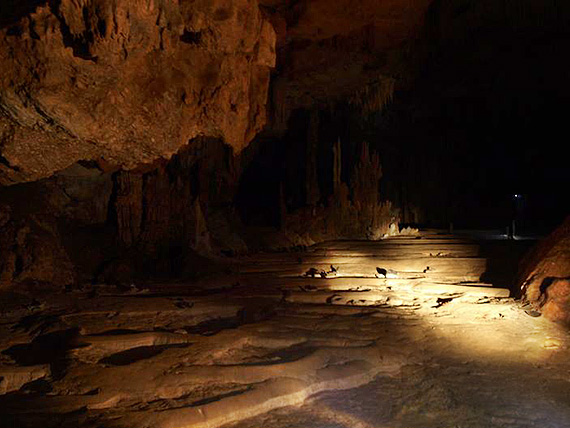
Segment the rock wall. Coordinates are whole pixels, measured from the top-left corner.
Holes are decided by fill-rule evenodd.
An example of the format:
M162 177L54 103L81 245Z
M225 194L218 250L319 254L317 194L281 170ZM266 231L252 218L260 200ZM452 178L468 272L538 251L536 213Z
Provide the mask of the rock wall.
M555 231L536 246L525 258L522 262L519 277L519 283L523 299L550 320L563 323L570 326L570 217L567 217L563 224L558 227Z
M560 0L509 2L455 0L373 1L205 0L187 1L165 0L7 0L0 5L0 199L0 247L2 251L0 274L4 285L28 282L67 284L88 281L129 281L134 277L188 276L204 265L202 256L217 257L264 249L284 249L333 238L379 238L399 222L443 226L472 212L476 221L491 212L489 225L503 227L503 191L493 183L533 168L528 161L518 170L503 168L523 137L536 140L552 128L543 107L533 102L549 93L548 106L564 95L565 69L556 63L567 46L566 6ZM546 143L533 152L521 152L517 159L543 163L546 171L557 170L549 162L562 162L563 156L544 156ZM504 111L514 111L515 100L522 113L503 122ZM496 175L488 174L487 154L497 161ZM529 86L545 82L527 102ZM526 123L514 139L512 134L520 122ZM526 52L530 49L539 60L528 60ZM534 134L524 127L535 123ZM489 206L474 206L482 200Z
M103 260L104 249L113 248L113 232L106 226L113 186L111 173L102 171L93 164L84 163L74 165L49 179L0 188L0 285L5 286L19 284L55 284L61 287L89 280Z
M24 217L12 218L9 208L3 205L0 209L0 255L0 288L18 283L31 283L43 285L57 284L61 286L68 286L76 283L75 270L68 254L62 244L62 239L56 223L53 218L39 215Z
M286 250L328 239L343 238L380 239L397 220L390 204L381 200L379 190L382 169L378 155L367 143L341 142L338 136L330 146L319 139L316 118L292 127L300 132L288 136L289 140L256 141L238 157L221 139L195 138L169 160L131 170L105 171L96 163L78 163L44 180L0 188L0 281L2 286L37 285L75 286L88 282L128 284L141 281L180 278L188 279L220 270L216 265L225 258L259 250ZM284 158L297 158L297 162L282 162ZM355 160L343 161L343 156L355 156Z
M169 158L191 139L201 134L221 138L239 152L265 124L265 111L270 71L275 63L275 32L260 10L256 0L202 0L190 2L171 0L68 0L28 1L4 4L0 33L0 185L40 179L63 169L80 160L95 160L103 164L131 169L160 158Z
M260 138L243 152L242 173L236 203L239 211L246 224L257 227L263 226L276 228L281 232L277 241L285 248L301 244L306 245L328 239L379 239L387 232L390 223L398 224L398 211L386 200L380 189L382 177L382 162L377 141L369 143L358 130L360 112L347 104L340 104L330 109L298 109L292 113L287 127L288 131L282 138ZM254 247L264 248L267 244L251 242ZM273 233L265 239L276 239ZM262 239L261 233L252 239Z

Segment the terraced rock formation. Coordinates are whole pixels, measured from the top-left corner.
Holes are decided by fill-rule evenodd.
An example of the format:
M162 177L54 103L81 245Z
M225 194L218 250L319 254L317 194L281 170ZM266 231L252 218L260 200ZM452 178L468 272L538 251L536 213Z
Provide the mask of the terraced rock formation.
M478 281L488 268L477 241L464 237L423 233L417 236L397 237L377 242L353 241L329 242L309 248L306 252L262 254L238 258L231 275L190 287L182 283L161 283L147 288L103 286L62 294L45 294L33 300L19 294L2 295L2 320L0 338L0 415L7 426L82 427L289 427L418 427L450 423L467 427L561 427L570 419L567 333L543 319L530 317L509 297L509 290ZM308 266L327 273L325 278L307 275ZM377 266L391 273L386 278L377 273Z

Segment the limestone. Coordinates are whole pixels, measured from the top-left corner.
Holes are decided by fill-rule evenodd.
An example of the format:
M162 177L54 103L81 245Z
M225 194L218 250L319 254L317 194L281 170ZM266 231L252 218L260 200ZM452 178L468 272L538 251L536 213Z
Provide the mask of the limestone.
M187 2L132 0L117 2L106 0L97 2L64 0L60 2L35 6L38 2L26 1L29 13L0 28L0 63L3 71L0 81L0 145L1 149L0 184L4 185L43 178L80 160L94 160L106 165L130 168L162 158L168 158L191 139L199 135L220 137L239 152L265 124L265 108L271 67L275 65L275 34L271 26L263 17L256 0Z
M567 383L560 383L559 373L568 371L568 334L542 319L529 317L508 297L508 290L484 284L457 285L445 276L460 276L469 257L436 258L448 266L440 275L441 283L426 278L412 279L401 277L390 279L343 277L325 279L281 276L275 268L267 274L255 273L256 262L279 267L278 254L244 258L238 286L232 286L233 277L197 283L166 283L149 286L146 293L119 293L113 285L61 294L46 293L38 303L21 310L24 300L8 295L2 301L6 316L0 330L0 389L0 416L21 426L55 422L63 426L85 427L97 423L112 428L181 427L209 427L310 426L327 427L339 425L369 427L357 418L367 413L388 426L400 424L399 414L407 414L406 425L425 417L425 408L443 409L451 402L480 407L473 397L513 397L501 394L501 388L526 375L525 389L547 392L558 413L564 415L567 404ZM305 256L326 248L345 251L351 263L367 259L353 255L363 248L383 256L384 260L402 262L423 253L430 235L421 235L426 239L330 242L296 255ZM326 423L317 422L323 411L320 400L327 396L343 404L355 393L359 401L349 403L356 415L346 415L342 405L333 403ZM456 394L473 385L473 377L483 373L493 379L493 384L464 398ZM495 398L481 410L485 412L520 410L520 400L498 406ZM437 252L453 252L453 247L478 253L449 237L439 241ZM452 408L458 426L488 426L487 421L471 425L471 414ZM453 400L438 392L443 381L455 381ZM48 360L50 365L23 366L33 357ZM393 409L381 418L374 411L381 405ZM431 414L432 421L449 421L448 414ZM524 423L536 407L519 414ZM557 370L532 369L538 364L547 364ZM301 409L309 409L310 416L293 416ZM337 252L334 267L346 265ZM429 380L419 376L417 370L430 371ZM269 422L276 412L283 414L277 422ZM325 268L326 256L318 255ZM285 261L292 255L281 253ZM439 298L448 302L437 306ZM398 246L403 253L396 258Z
M320 392L333 389L338 391L353 388L369 382L380 372L393 375L399 372L400 365L395 362L386 363L376 366L361 361L357 361L339 366L335 365L328 365L317 372L316 378L309 381L287 377L268 380L255 387L252 392L247 392L227 399L222 402L215 402L201 407L167 411L150 420L147 415L143 416L144 422L136 426L147 427L162 427L166 428L185 427L213 428L261 414L277 408L301 404L310 396Z
M80 339L80 347L72 351L73 357L80 361L94 363L110 355L133 349L147 347L160 347L185 344L190 343L191 339L186 335L163 332L143 332L136 334L129 334L106 336L85 336Z
M546 317L551 320L570 325L570 226L570 216L555 231L536 246L525 258L521 263L521 268L519 274L519 282L522 296Z
M0 395L19 390L24 385L30 382L50 376L50 370L49 365L41 365L25 367L0 365Z
M286 28L278 39L280 47L287 53L288 60L273 84L275 117L275 127L284 131L291 113L298 108L309 108L315 105L332 105L336 102L351 99L354 105L371 107L372 112L381 109L390 98L394 87L393 71L398 67L398 56L395 52L406 39L411 40L420 32L424 15L432 0L418 0L404 4L398 0L382 2L367 0L356 2L341 0L332 3L326 0L318 0L303 4L287 1L262 0L261 4L271 4L276 12L271 17L277 29L282 19L286 20Z

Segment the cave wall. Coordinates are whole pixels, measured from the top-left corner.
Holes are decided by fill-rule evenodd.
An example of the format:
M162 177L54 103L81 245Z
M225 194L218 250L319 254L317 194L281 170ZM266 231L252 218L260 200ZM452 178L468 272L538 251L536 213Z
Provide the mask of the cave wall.
M200 135L221 138L238 151L248 144L265 123L265 106L271 69L275 63L275 32L260 10L256 0L229 0L181 2L170 0L48 0L3 3L0 31L0 62L2 69L0 80L0 184L5 185L44 178L80 160L92 160L129 169L162 158L169 158L191 139Z
M161 161L132 170L104 170L95 162L77 163L47 179L0 188L0 248L2 252L0 279L2 285L42 285L73 286L91 282L125 284L150 280L192 278L210 273L217 268L205 259L222 260L252 251L285 250L308 245L327 239L348 238L379 239L387 232L391 223L397 223L397 213L390 204L381 200L379 186L382 171L378 154L366 143L356 144L348 138L345 143L333 132L327 136L336 139L332 145L323 144L318 135L329 128L310 116L319 116L319 112L303 112L284 141L258 139L238 157L224 141L208 138L193 139L168 161ZM283 158L294 158L295 162L282 162ZM351 160L343 162L342 156L353 156ZM350 166L343 174L343 164Z
M292 74L282 68L274 70L269 123L260 137L254 138L266 123L270 71L276 64L276 50L295 56L305 39L335 54L327 60L332 65L355 41L365 49L375 36L367 29L368 22L327 34L307 36L307 24L315 17L325 18L318 26L326 27L339 11L335 6L326 18L317 12L327 5L262 2L261 9L255 0L186 2L141 0L116 2L109 0L53 1L4 2L0 30L0 62L6 70L0 82L0 162L2 222L2 284L47 283L66 285L88 281L129 282L132 278L191 275L201 264L201 256L233 255L260 249L285 249L339 237L380 238L397 219L389 203L381 201L378 184L382 174L376 147L333 123L350 117L328 112L338 104L381 107L390 96L392 81L370 72L371 87L358 85L358 74L351 73L350 89L332 97L309 97L306 105L288 96L281 104L285 129L275 118L280 76ZM356 8L361 16L376 8L369 0ZM274 167L259 175L258 164L267 162ZM316 72L325 77L331 70L317 65ZM309 51L301 53L295 62L303 61ZM389 13L383 6L375 14ZM415 21L402 25L413 28Z
M135 278L188 277L207 265L202 257L228 257L258 250L284 250L336 238L378 239L398 222L443 227L451 222L503 228L511 218L510 194L521 191L514 184L526 183L538 217L542 202L563 212L568 202L546 190L549 182L561 182L565 162L556 149L565 111L559 107L569 95L562 58L568 47L568 5L558 0L491 1L473 2L468 0L358 1L218 0L214 1L112 0L3 1L0 17L0 135L0 278L3 284L48 283L67 285L91 281L127 283Z
M50 178L35 182L0 188L0 284L4 286L26 283L45 285L54 284L61 286L67 286L83 281L82 272L95 271L101 262L100 249L109 248L113 245L112 235L106 226L109 209L109 203L113 189L111 173L102 171L94 164L78 163Z
M233 150L219 139L197 138L184 147L168 161L163 160L132 170L105 171L95 162L77 163L49 178L32 183L19 184L0 189L0 205L2 212L0 240L3 263L0 269L0 276L4 284L54 283L60 285L71 285L88 282L110 282L127 283L136 279L192 276L193 271L207 271L200 256L219 256L224 251L244 251L248 248L234 230L240 230L239 218L234 213L232 201L238 181Z

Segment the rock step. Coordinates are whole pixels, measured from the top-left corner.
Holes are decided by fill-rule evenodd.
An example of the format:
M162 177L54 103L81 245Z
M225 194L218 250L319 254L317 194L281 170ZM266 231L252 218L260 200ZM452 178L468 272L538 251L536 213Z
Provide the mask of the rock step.
M322 291L345 292L362 292L366 290L382 291L386 292L391 291L395 293L404 292L427 295L460 294L478 297L506 298L510 296L509 289L494 287L489 284L476 282L467 284L435 282L428 279L417 279L413 280L403 279L351 278L337 277L339 278L259 278L243 279L242 290L253 293L258 296L270 297L284 290L309 292Z
M354 259L346 258L340 263L335 264L328 260L321 264L306 262L294 264L272 263L255 263L240 266L240 274L277 274L282 277L287 276L302 276L311 268L328 271L331 264L338 268L337 275L346 276L354 276L375 277L377 267L402 273L421 273L429 275L433 274L465 276L467 277L480 276L487 271L487 258L447 258L419 257L417 258L391 259Z
M365 290L397 293L406 292L413 293L419 295L427 295L431 296L440 295L459 294L479 297L486 296L484 297L504 298L509 297L510 291L507 289L493 287L487 284L467 285L458 285L440 284L424 281L407 282L403 280L381 280L362 279L358 280L340 278L336 280L313 281L309 288L289 283L283 286L283 289L298 291L302 288L306 292L322 291L345 292L364 292ZM379 284L380 281L385 282Z
M187 335L164 332L140 332L142 333L121 334L94 336L83 336L79 338L80 345L85 345L70 351L74 358L80 361L88 363L94 363L110 355L137 348L157 346L166 346L186 344L191 343L191 338Z
M473 302L485 297L494 297L487 295L492 293L471 294L463 293L434 293L430 294L426 293L406 292L400 290L396 292L392 291L384 291L370 290L372 291L352 292L325 292L321 291L313 292L307 292L293 291L283 298L287 303L308 304L350 305L355 306L377 306L381 305L400 306L413 306L428 302L436 304L438 299L445 298L461 299L462 301Z
M200 406L188 407L151 414L143 413L132 418L129 426L139 428L215 428L264 413L277 408L301 404L310 396L320 392L354 388L368 383L379 375L394 376L399 373L404 360L402 356L387 356L373 348L368 348L359 353L360 360L334 362L336 355L347 351L330 349L318 351L306 360L297 362L295 367L285 370L278 368L275 373L276 377L272 377L255 384L249 391ZM235 377L234 371L218 374L223 377L225 373L237 381L241 376ZM248 378L249 382L256 380Z
M439 245L427 244L429 245L416 245L406 244L402 245L387 244L374 247L353 248L348 246L346 249L332 249L328 248L310 249L304 252L270 253L261 253L248 256L242 256L235 259L239 262L263 262L267 261L288 262L296 262L300 259L305 260L309 260L334 257L338 258L349 257L371 257L378 258L385 257L387 258L394 257L477 257L480 253L480 249L479 245L471 244L449 245L443 248Z
M442 248L446 246L465 245L476 245L475 240L455 237L435 236L422 236L420 237L395 237L377 241L367 241L363 240L353 241L331 241L320 243L310 247L309 250L338 249L382 248L390 245L399 246L412 245L416 247L426 245L433 245Z
M453 258L439 257L414 257L410 258L406 257L397 259L391 258L357 258L344 257L337 258L335 263L328 258L323 258L316 267L312 260L303 260L302 263L287 263L275 262L243 264L239 268L242 273L249 272L255 273L260 272L281 272L293 270L304 274L309 268L314 267L318 269L329 270L331 264L335 266L338 264L340 268L339 273L347 269L352 270L372 270L375 274L378 267L404 272L423 272L424 269L429 266L430 270L445 272L455 272L466 269L471 270L484 270L487 266L487 259L478 257L457 257Z
M0 395L19 390L24 385L30 382L48 377L51 373L49 365L45 364L40 365L28 366L20 367L22 366L12 366L0 365Z

